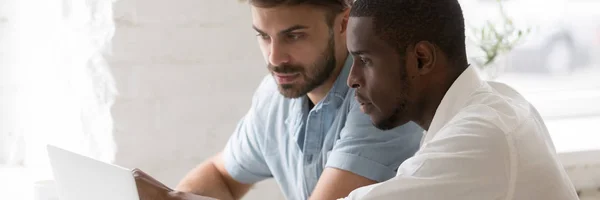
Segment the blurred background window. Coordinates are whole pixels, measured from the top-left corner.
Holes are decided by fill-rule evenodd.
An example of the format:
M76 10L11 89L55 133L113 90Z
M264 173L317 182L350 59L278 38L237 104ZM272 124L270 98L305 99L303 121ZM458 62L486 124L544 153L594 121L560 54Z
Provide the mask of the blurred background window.
M490 79L507 83L515 87L535 105L544 118L555 143L558 152L567 152L600 149L600 135L596 125L600 123L600 45L600 1L590 0L461 0L470 40L468 50L472 63L481 68ZM486 27L490 23L495 25L497 32L506 35L501 46L514 41L509 52L500 52L495 61L483 68L478 60L485 60L486 54L481 49L482 43L492 43L487 46L494 46L496 37L487 41L481 40L482 30L487 32L483 34L494 37ZM519 39L514 39L519 36L518 31L523 31ZM510 35L506 29L514 30ZM501 1L503 12L499 10ZM507 19L512 25L507 26Z

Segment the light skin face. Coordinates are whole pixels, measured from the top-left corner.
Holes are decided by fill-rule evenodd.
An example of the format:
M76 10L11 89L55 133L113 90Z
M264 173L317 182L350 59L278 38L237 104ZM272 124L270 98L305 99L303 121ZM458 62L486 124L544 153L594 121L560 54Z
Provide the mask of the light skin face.
M340 27L336 26L330 28L327 23L325 10L306 5L297 6L279 6L271 8L263 8L252 6L253 27L256 31L258 43L268 67L279 87L281 94L289 98L296 98L307 94L312 101L316 103L325 96L338 74L345 58L345 47L345 34L340 34Z
M362 111L370 116L373 123L377 128L385 130L399 126L411 121L415 121L423 127L427 125L419 123L422 117L420 113L424 111L427 98L424 94L430 84L431 71L435 65L435 47L429 42L420 42L405 49L405 55L400 55L393 46L381 39L380 35L375 34L372 17L350 17L348 24L348 50L355 57L348 81L348 85L356 89L356 99L361 105Z
M343 66L348 55L346 44L347 25L349 9L335 16L332 27L328 26L325 13L322 9L317 9L313 6L307 5L281 6L273 8L262 8L252 7L253 25L258 34L258 42L264 57L279 86L280 91L284 96L291 97L301 96L306 92L309 99L315 104L322 100L329 91L337 78ZM345 197L353 190L360 187L376 183L376 182L348 171L332 168L326 168L321 175L314 190L310 196L310 200L327 200ZM329 77L320 85L311 90L311 86L315 86L315 80L321 81L322 74L330 70L331 57L335 58L335 68ZM284 67L300 73L290 75L290 81L287 76L277 78L278 72L277 67Z

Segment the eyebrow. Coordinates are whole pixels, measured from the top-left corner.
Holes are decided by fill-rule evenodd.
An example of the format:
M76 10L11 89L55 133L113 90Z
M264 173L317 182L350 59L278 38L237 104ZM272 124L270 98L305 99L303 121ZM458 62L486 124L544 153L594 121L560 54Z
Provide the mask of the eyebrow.
M355 56L363 55L365 54L369 54L369 51L363 50L358 50L354 51L350 51L350 55L351 54Z
M292 26L279 32L278 34L287 34L289 33L297 30L308 29L308 27L307 26L299 25L295 25L293 26ZM253 29L261 34L265 34L266 33L255 26L253 24L252 27Z

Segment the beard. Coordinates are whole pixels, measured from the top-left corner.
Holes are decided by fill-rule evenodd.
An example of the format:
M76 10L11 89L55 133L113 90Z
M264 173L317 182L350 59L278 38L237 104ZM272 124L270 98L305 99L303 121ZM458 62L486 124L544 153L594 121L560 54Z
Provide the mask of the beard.
M402 65L400 71L400 91L399 95L395 99L395 105L393 112L387 117L377 122L373 122L373 125L377 128L381 130L389 130L395 128L404 124L408 122L407 115L407 107L409 103L408 98L408 92L411 84L408 81L408 74L405 65Z
M399 126L409 121L403 122L403 117L400 117L404 115L406 108L406 100L403 100L403 101L400 105L395 108L392 114L388 117L378 122L373 123L373 124L377 129L384 130L390 130Z
M279 91L285 98L300 98L321 85L329 79L336 67L335 52L335 43L331 32L330 35L327 48L323 51L317 61L307 66L288 64L278 66L268 65L268 68L272 75L274 72L287 74L298 73L300 81L289 84L281 84L277 83Z

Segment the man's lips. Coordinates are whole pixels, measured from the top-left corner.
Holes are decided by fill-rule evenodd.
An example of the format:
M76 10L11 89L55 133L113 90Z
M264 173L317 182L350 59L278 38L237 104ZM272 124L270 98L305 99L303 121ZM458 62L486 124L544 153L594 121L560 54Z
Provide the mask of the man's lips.
M373 107L371 102L366 100L362 97L358 95L355 95L355 98L360 105L360 108L362 112L368 114L372 108Z
M288 84L293 82L298 78L300 74L298 73L278 73L274 72L275 78L276 78L278 83L281 84Z
M364 100L366 99L360 96L356 95L355 94L355 98L361 105L364 104L370 104L370 102L366 100Z

